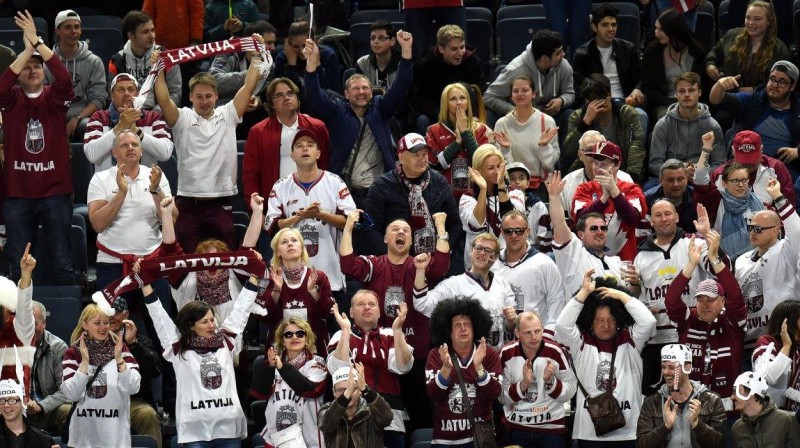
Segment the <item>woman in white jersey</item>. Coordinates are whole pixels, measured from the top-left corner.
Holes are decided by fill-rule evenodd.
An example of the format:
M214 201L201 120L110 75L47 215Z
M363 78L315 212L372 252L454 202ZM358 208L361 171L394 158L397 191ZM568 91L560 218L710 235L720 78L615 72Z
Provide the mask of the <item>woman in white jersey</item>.
M330 283L326 274L310 265L309 258L302 234L296 228L284 228L277 232L271 243L273 254L270 266L270 281L264 298L267 314L261 319L273 330L281 321L290 317L296 317L308 322L316 335L319 335L316 342L316 347L312 352L326 356L329 339L326 319L330 316L330 311L334 304ZM280 333L275 333L276 342Z
M235 341L244 329L257 294L258 277L252 275L233 303L232 309L223 325L219 329L212 307L204 301L189 301L178 313L174 323L168 315L151 286L146 284L142 290L161 345L165 350L163 354L165 360L173 364L177 382L176 405L176 420L178 443L185 448L240 448L242 439L247 436L247 423L237 393L234 370ZM133 271L138 272L138 262Z
M253 380L251 388L258 394L267 399L266 424L261 433L269 446L301 446L311 448L324 447L323 437L317 426L317 416L327 384L327 368L323 358L314 354L316 337L309 322L296 317L289 317L280 322L275 332L274 346L269 348L265 357L257 359L253 366ZM304 445L282 445L290 440L303 441Z
M63 378L61 389L66 399L75 403L69 422L69 435L68 446L78 448L126 448L131 446L130 427L130 396L139 391L141 377L137 363L124 343L124 332L117 335L110 330L109 317L103 313L97 305L91 304L84 308L70 339L71 345L64 354L62 362Z

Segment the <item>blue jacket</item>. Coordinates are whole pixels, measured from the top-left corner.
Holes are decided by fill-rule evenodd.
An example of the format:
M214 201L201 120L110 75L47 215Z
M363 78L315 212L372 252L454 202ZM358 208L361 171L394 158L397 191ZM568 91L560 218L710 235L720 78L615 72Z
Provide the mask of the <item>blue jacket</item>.
M341 92L342 84L340 77L340 66L338 58L335 51L326 45L319 45L320 57L320 64L317 68L319 82L323 89L329 89L337 92ZM274 74L277 77L286 77L290 79L303 89L303 84L300 78L300 74L305 73L306 61L299 57L297 58L297 62L295 66L288 65L285 51L281 50L277 54L275 59Z
M329 98L321 88L317 73L306 73L304 77L306 102L317 116L321 118L331 132L329 171L341 176L360 131L360 121L347 100ZM365 120L371 131L380 150L384 164L384 172L395 168L396 158L395 144L391 131L390 122L395 112L404 102L413 78L413 64L411 60L401 59L396 80L384 95L374 96L364 116Z

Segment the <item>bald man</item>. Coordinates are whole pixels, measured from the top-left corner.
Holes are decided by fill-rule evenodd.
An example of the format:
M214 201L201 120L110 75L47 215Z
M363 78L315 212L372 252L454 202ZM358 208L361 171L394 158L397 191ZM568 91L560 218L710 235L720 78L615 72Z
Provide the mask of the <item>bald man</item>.
M767 189L771 197L774 211L766 210L758 212L752 216L748 225L750 244L756 248L738 257L735 264L736 277L741 287L748 310L745 343L745 360L749 359L749 353L758 337L762 335L767 324L767 317L775 306L782 301L795 298L800 284L797 278L797 264L800 251L800 220L792 204L781 192L780 182L775 178L767 182ZM781 240L781 224L783 224L785 235Z

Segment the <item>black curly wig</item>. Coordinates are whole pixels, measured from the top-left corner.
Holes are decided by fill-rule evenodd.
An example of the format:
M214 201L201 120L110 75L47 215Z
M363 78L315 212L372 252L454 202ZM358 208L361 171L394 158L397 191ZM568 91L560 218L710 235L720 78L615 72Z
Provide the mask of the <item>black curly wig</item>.
M631 326L636 322L620 301L609 298L602 298L600 292L597 288L605 287L622 291L631 296L633 296L625 287L621 285L615 277L595 277L596 290L590 294L584 302L584 306L579 315L576 324L582 332L590 332L597 308L602 307L609 307L611 315L615 318L619 330ZM637 300L634 296L634 300Z
M457 296L443 300L436 305L433 311L430 319L431 327L431 337L434 347L439 347L442 343L447 343L449 347L452 347L451 335L452 320L455 316L465 315L471 318L475 341L479 341L482 337L489 338L492 326L492 318L488 311L481 305L480 301L472 297Z

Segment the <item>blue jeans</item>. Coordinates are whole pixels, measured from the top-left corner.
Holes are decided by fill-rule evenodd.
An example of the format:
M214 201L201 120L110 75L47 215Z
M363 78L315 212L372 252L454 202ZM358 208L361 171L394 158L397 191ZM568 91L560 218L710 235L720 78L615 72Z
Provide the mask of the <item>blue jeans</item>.
M543 0L542 2L544 7L548 28L560 33L566 51L570 54L576 50L582 44L589 39L588 34L590 30L589 19L591 12L592 0Z
M47 251L52 267L52 285L75 285L79 283L72 264L70 235L72 212L72 200L70 195L59 195L35 199L6 197L3 203L3 218L6 224L6 229L8 238L6 247L11 261L11 272L12 280L17 281L20 276L20 260L28 243L47 245ZM35 241L40 223L43 228L44 241ZM33 247L30 252L34 253Z
M565 434L556 434L510 429L508 439L508 444L513 445L518 445L524 448L560 448L564 447L565 439Z
M672 4L670 0L653 0L651 3L651 10L650 29L654 30L655 21L662 12L673 8ZM697 8L694 9L683 14L685 20L692 31L696 30L695 29L697 17ZM654 33L652 30L650 34ZM740 24L735 26L741 26Z
M413 43L413 57L417 59L421 58L435 43L435 39L436 31L443 26L449 24L458 25L466 34L467 28L466 11L464 7L433 7L429 8L422 8L404 9L406 31L410 32L414 36ZM431 25L434 20L436 21L435 27ZM466 40L469 41L469 35Z
M241 440L237 438L230 438L228 439L217 439L210 441L199 441L181 444L181 448L241 448Z

